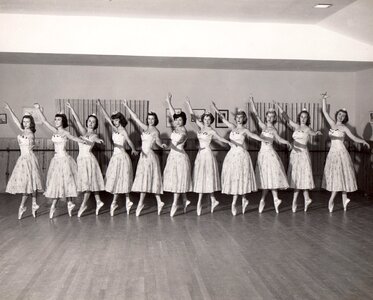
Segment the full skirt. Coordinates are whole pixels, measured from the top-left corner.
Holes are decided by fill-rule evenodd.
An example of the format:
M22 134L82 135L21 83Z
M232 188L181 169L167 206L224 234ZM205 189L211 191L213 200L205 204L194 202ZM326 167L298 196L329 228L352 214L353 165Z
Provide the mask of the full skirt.
M306 149L302 149L296 148L291 151L290 156L288 171L288 180L290 187L294 189L307 190L315 188L313 177L311 161L309 151Z
M210 193L221 190L221 186L219 173L218 166L216 159L211 150L207 148L199 151L196 158L195 163L193 174L193 191L196 193Z
M96 158L92 153L88 156L78 156L77 161L78 168L77 185L77 190L80 192L88 191L95 192L99 191L104 190L105 186L101 170Z
M130 193L133 181L133 171L132 164L131 160L129 156L126 152L120 152L122 153L115 154L111 157L106 173L106 179L105 190L110 193L115 194Z
M167 159L166 165L164 170L163 187L164 191L176 193L184 193L192 191L191 169L190 161L188 155L184 152L179 152L175 150L171 150L169 155Z

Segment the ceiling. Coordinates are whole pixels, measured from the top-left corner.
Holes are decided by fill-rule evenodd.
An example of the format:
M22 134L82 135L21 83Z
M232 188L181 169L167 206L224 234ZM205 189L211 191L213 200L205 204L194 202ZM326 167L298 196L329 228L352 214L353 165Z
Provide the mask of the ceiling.
M263 22L270 22L316 24L356 1L357 0L236 0L118 0L8 0L0 0L0 12L5 13L31 14L66 15L107 16L161 18L217 20L224 21ZM334 5L327 9L317 9L313 8L315 4L327 2Z

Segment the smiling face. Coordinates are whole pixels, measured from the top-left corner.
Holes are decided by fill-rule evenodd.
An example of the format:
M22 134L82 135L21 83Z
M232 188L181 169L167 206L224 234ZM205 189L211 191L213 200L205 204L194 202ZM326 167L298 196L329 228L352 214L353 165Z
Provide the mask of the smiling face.
M242 125L244 120L244 116L240 114L236 115L236 122L238 125Z
M276 121L276 114L273 112L268 112L266 115L266 122L272 124Z
M87 128L90 129L94 130L95 129L97 125L97 121L95 117L91 116L92 117L89 117L86 124L87 124Z
M62 122L63 124L62 117L55 117L54 121L55 123L55 127L58 128L62 127Z
M174 122L174 126L176 127L180 127L184 125L184 122L182 117L179 117L175 119Z
M22 121L23 128L26 129L30 129L31 124L31 120L29 118L25 117L24 117Z
M307 125L308 118L308 114L305 112L304 112L300 114L300 119L299 117L300 125Z
M113 126L114 125L117 129L120 125L120 119L118 118L114 118L116 119L112 119Z
M343 123L344 119L345 120L347 113L343 111L339 111L337 114L336 119L337 122Z
M155 116L151 115L148 115L147 120L149 126L155 126Z
M206 115L203 120L203 124L208 127L210 127L212 122L211 117L208 115Z

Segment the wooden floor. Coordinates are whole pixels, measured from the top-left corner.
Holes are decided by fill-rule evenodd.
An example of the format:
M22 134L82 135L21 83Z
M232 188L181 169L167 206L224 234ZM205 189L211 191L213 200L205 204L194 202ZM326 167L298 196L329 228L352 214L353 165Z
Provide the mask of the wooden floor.
M214 214L210 214L206 198L203 216L197 217L195 210L195 196L191 194L192 202L189 212L170 218L169 213L171 197L166 195L167 206L161 216L157 216L154 198L150 197L146 200L149 205L140 217L126 215L122 206L115 217L110 217L107 204L102 214L96 217L93 208L79 219L75 215L69 219L64 205L60 203L56 218L48 220L49 204L41 197L41 215L35 219L30 215L30 201L24 220L17 220L19 197L0 194L0 299L216 299L373 299L373 200L356 193L351 195L352 201L347 212L342 211L340 197L336 203L335 212L329 214L326 203L328 194L322 193L313 193L314 202L307 213L302 212L303 204L295 215L291 211L291 193L281 193L284 202L278 216L273 209L272 200L269 196L264 214L257 214L258 195L251 196L248 211L245 215L231 216L229 198L218 196L222 203ZM110 203L110 198L105 196L105 202Z

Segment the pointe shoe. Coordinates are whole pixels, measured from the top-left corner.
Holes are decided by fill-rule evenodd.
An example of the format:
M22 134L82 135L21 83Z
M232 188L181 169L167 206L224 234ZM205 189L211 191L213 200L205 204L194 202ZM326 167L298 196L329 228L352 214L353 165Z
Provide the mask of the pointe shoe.
M50 219L52 219L54 214L56 210L56 208L52 206L50 209L49 216Z
M96 205L96 209L95 214L98 215L100 210L104 205L104 202L100 201L97 201Z
M77 216L79 219L81 216L87 208L87 205L83 206L82 205L79 209Z
M68 202L67 206L69 217L72 217L72 212L75 207L75 204L71 202Z
M274 204L276 213L278 214L279 212L278 207L279 209L279 207L282 202L282 200L281 200L277 198L276 200L275 198Z
M308 206L312 203L312 199L309 198L309 199L305 201L305 205L304 210L306 212L308 208Z
M110 216L113 217L114 215L115 210L118 208L118 204L116 202L112 202L111 206L110 207Z
M18 216L19 221L21 219L23 214L27 209L25 206L21 206L19 207Z
M292 204L292 212L295 213L296 213L297 209L297 204L298 203L294 202Z
M126 211L128 216L130 213L131 207L133 206L133 202L131 201L127 201L126 204Z
M231 212L233 216L236 216L237 214L237 210L235 205L233 203L231 206Z
M184 215L187 211L187 207L189 206L191 202L188 200L187 199L184 203Z
M347 198L346 200L343 200L343 205L344 211L347 211L347 205L348 205L350 201L351 200Z
M176 204L172 204L171 211L170 210L170 215L172 218L175 214L177 210L178 206Z
M258 213L262 213L265 206L265 201L264 200L260 200L259 207L258 211L260 212Z
M162 202L158 205L157 209L158 213L159 216L161 213L162 209L164 205L164 202Z
M334 202L329 202L328 207L330 213L334 212L333 211L334 206Z
M32 214L35 219L36 217L37 210L41 207L37 204L35 203L34 203L32 205Z
M197 203L197 215L200 216L202 211L202 205L198 205Z
M211 213L213 213L215 208L219 205L219 201L215 200L212 200L211 203Z
M144 203L143 205L138 205L136 211L136 216L138 217L139 216L141 212L144 207Z
M246 209L249 203L249 202L248 200L243 198L242 201L242 214L245 214Z

